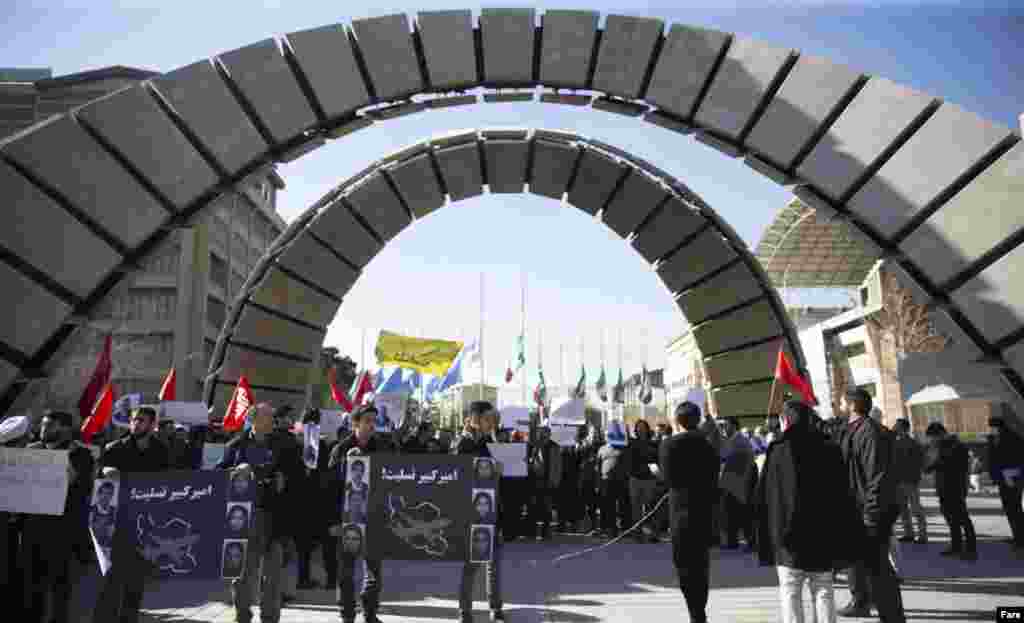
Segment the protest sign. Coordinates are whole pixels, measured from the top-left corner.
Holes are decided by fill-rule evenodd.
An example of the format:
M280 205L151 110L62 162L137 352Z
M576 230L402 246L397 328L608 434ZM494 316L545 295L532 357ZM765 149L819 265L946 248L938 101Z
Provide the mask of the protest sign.
M550 424L551 435L551 439L557 443L561 447L571 447L575 446L577 432L579 427L575 425Z
M551 424L570 425L581 425L585 423L585 400L577 398L562 398L555 401L552 406L551 415L549 420Z
M219 463L223 460L226 444L220 443L203 443L203 450L202 469L207 470L215 469Z
M368 510L365 514L367 521L364 527L366 557L397 560L463 561L469 560L471 526L493 522L494 511L497 507L498 474L493 459L468 456L375 454L371 456L348 457L346 495L351 498L353 490L368 489ZM347 504L344 515L353 525L359 525L360 509ZM491 501L490 513L480 517L476 505L482 494ZM363 470L369 477L360 485L358 479ZM352 469L355 462L363 462L363 469ZM474 553L490 555L489 550Z
M508 477L523 477L527 476L527 467L526 454L527 444L523 443L489 443L487 447L495 459L502 464L503 476Z
M501 428L511 429L525 432L529 431L530 421L530 412L528 408L517 406L508 406L501 409L500 414Z
M63 515L68 491L68 451L36 450L0 447L0 511L16 513L48 515Z
M133 547L157 568L159 577L201 579L237 577L243 567L248 534L252 521L255 487L250 480L233 479L228 471L176 471L156 473L124 474L113 490L102 488L102 483L115 481L97 481L90 517L90 526L103 569L102 555L108 555L111 548ZM112 535L103 528L109 521L101 506L110 504L106 497L117 500L114 511L116 529Z
M178 424L187 426L210 425L210 418L208 408L204 402L165 401L160 404L160 416L161 420L170 420Z

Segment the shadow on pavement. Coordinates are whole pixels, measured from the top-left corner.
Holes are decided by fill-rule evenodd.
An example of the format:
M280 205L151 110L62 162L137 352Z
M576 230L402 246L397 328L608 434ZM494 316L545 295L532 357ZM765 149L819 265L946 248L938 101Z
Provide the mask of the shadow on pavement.
M913 609L905 609L906 619L913 621L961 621L965 620L978 621L990 621L994 620L994 612L989 610L935 610Z

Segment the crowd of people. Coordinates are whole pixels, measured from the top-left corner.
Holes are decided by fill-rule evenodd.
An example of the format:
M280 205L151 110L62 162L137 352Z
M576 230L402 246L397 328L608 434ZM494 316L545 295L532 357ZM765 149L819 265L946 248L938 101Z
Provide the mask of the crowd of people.
M840 616L869 616L873 607L882 621L904 621L900 591L899 542L928 543L928 524L920 500L921 474L933 474L941 512L950 529L951 543L941 554L977 560L977 539L965 502L981 460L939 423L930 423L921 442L902 418L890 431L872 416L871 396L858 389L842 397L842 414L825 421L805 404L791 400L757 432L742 431L736 418L710 419L696 404L682 403L656 431L644 420L636 421L626 444L608 443L597 427L582 425L573 446L559 446L541 422L525 442L526 477L500 476L496 530L487 563L464 563L459 589L460 619L470 622L475 574L484 567L491 620L504 620L501 580L502 550L519 539L548 540L556 532L571 532L611 541L627 537L650 543L668 542L692 622L705 622L709 590L710 548L747 549L761 564L777 567L783 622L803 621L802 586L810 583L816 621L826 623ZM283 606L300 590L334 589L342 622L353 622L360 611L367 623L376 623L382 591L382 561L360 556L363 534L347 535L338 514L348 456L377 453L454 454L490 457L489 443L514 441L518 435L500 428L497 413L488 402L472 403L461 431L452 438L425 421L390 433L375 432L376 410L370 405L357 410L332 444L321 439L316 467L304 463L298 412L261 403L251 408L247 430L232 437L217 468L255 479L259 492L252 512L248 551L230 588L238 623L249 623L256 594L262 622L277 623ZM0 427L5 446L69 451L69 492L63 517L2 514L0 543L6 550L0 577L24 612L13 620L68 622L73 558L96 565L87 525L93 478L117 479L119 474L202 468L203 444L222 440L209 431L159 422L156 410L143 406L132 413L127 434L104 445L97 458L77 440L70 413L47 412L34 439L25 423ZM114 560L96 598L93 621L135 623L152 568L135 548L115 544L131 535L115 535ZM1024 441L995 416L985 460L1010 524L1012 547L1024 548L1023 475ZM834 573L846 568L852 602L837 610L833 596ZM327 586L317 585L311 573L313 553L320 549ZM357 561L364 567L358 603L354 578ZM313 410L301 418L309 424L318 418ZM892 536L902 519L903 537ZM297 574L284 571L294 561Z

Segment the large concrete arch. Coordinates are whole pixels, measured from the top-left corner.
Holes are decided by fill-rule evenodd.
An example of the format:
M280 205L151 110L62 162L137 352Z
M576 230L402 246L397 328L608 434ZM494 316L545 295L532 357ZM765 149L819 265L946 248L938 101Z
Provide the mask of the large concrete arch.
M457 132L417 143L375 162L328 193L286 230L257 264L233 304L211 358L204 395L206 402L224 406L243 374L262 396L301 408L310 370L314 369L327 327L367 263L401 230L452 201L470 198L485 193L530 193L568 203L603 222L651 264L693 328L694 336L703 354L719 410L735 415L766 414L774 360L781 342L797 362L803 362L799 341L777 294L756 258L732 229L688 187L654 166L604 143L562 131L505 129Z
M291 161L329 141L400 115L471 103L529 100L596 108L633 117L700 140L784 185L824 212L846 220L879 254L893 259L916 297L933 307L935 321L969 357L993 361L1019 397L1024 395L1024 294L1011 277L1024 264L1023 147L1018 134L933 97L793 50L714 31L648 18L608 15L603 29L595 12L484 9L476 19L471 11L438 11L363 19L271 38L185 66L38 124L0 143L0 185L16 219L0 232L0 286L14 302L0 332L0 410L7 410L27 379L44 374L49 360L72 331L172 228L182 226L224 190L274 161ZM624 189L603 189L606 204Z

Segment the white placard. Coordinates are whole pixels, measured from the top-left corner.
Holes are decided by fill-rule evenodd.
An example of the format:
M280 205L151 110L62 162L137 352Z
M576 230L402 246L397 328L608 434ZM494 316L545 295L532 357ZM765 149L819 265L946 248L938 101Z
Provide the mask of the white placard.
M488 443L487 446L493 457L502 464L502 475L506 477L523 477L527 476L527 471L526 454L527 444L523 443Z
M222 443L204 443L203 448L202 469L207 470L216 469L217 465L222 461L225 453L226 444Z
M500 410L501 427L524 432L529 431L530 416L530 412L527 407L515 406L506 406Z
M161 419L166 419L173 420L176 424L189 425L209 425L210 421L208 408L204 402L197 402L167 401L160 403Z
M337 431L343 425L350 429L350 417L346 412L335 409L320 409L321 422L320 420L321 433L325 435L327 439L332 440L337 438Z
M550 424L571 425L575 426L582 425L586 422L585 415L585 400L577 398L561 398L552 405L551 417L549 418Z
M551 434L551 439L557 443L562 447L570 447L575 446L578 427L574 425L564 425L550 424Z
M68 451L4 448L0 448L0 511L18 513L63 516L68 490Z

